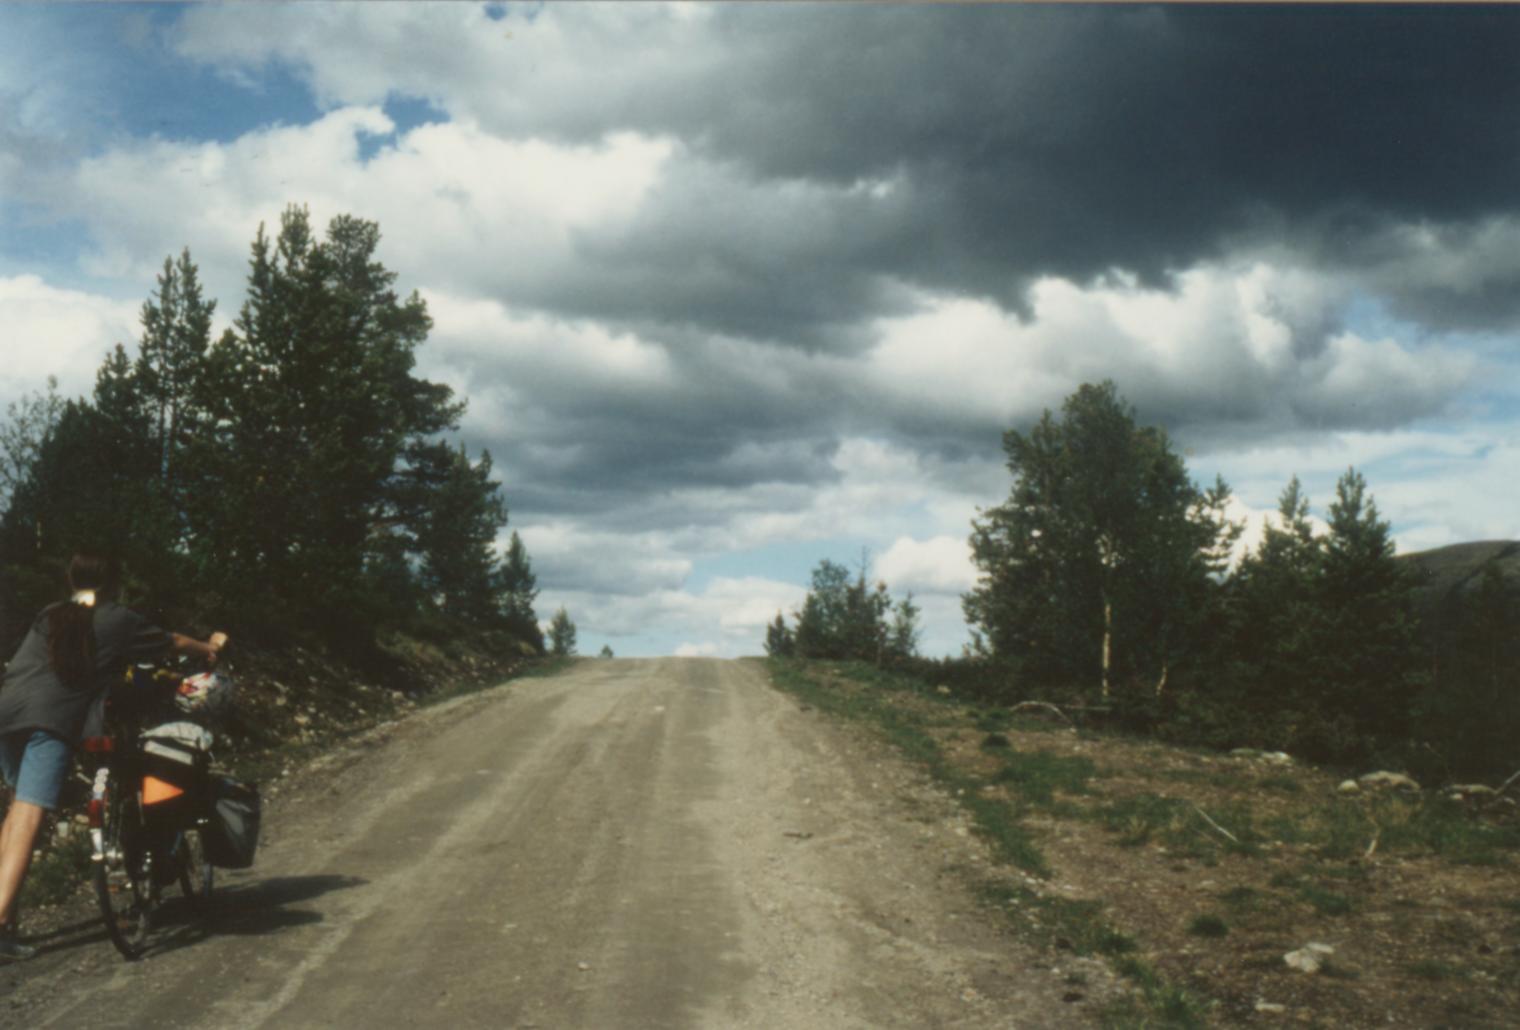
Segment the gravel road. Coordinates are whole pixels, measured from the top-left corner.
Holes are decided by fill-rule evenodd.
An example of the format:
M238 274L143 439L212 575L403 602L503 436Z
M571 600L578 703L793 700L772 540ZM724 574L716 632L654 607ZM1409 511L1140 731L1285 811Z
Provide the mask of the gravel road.
M38 960L4 970L5 1024L32 1027L357 1027L724 1028L1035 1027L1087 1025L1079 1006L1063 1005L1060 973L982 910L963 882L987 858L950 801L877 745L770 688L760 662L667 659L582 661L555 677L522 680L411 716L287 779L266 801L266 836L256 869L221 876L219 912L209 934L171 919L156 950L140 963L124 964L88 923L66 929Z

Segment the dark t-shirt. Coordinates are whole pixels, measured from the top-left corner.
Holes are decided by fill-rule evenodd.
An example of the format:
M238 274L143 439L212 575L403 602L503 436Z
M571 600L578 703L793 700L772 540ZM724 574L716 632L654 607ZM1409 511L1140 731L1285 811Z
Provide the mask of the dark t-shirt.
M72 688L63 685L52 668L48 651L48 608L37 617L6 671L0 694L0 734L29 729L44 729L74 744L82 737L88 715L113 684L121 682L129 662L158 660L170 647L170 636L138 614L114 602L100 602L94 609L93 625L96 639L96 671L88 687Z

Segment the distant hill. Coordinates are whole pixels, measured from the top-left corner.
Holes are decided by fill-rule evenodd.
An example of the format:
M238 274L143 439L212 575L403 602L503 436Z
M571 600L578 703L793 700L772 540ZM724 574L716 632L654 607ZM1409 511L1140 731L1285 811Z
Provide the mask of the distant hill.
M1420 616L1433 631L1438 631L1451 613L1459 610L1459 602L1476 589L1486 567L1493 563L1504 577L1510 599L1520 599L1520 541L1480 541L1460 544L1399 556L1400 560L1418 568L1422 583L1417 600Z

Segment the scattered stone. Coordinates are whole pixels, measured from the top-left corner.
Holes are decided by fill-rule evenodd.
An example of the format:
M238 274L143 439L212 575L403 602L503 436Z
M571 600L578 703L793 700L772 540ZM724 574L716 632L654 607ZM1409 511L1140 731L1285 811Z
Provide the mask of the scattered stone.
M578 970L582 972L589 972L592 968L590 964L586 962L579 962L577 966Z
M1293 764L1293 758L1285 752L1279 751L1263 751L1258 749L1241 747L1233 749L1229 752L1229 757L1241 760L1247 760L1260 761L1268 764L1284 766Z
M1255 1011L1264 1014L1285 1014L1287 1010L1287 1006L1283 1004L1269 1002L1262 1000L1258 1000L1255 1005Z
M1418 792L1420 788L1419 784L1407 775L1384 770L1366 774L1360 777L1358 781L1361 786L1370 789L1384 788L1406 790Z
M1498 795L1496 790L1483 784L1457 784L1448 787L1443 791L1445 795L1455 800L1484 802L1493 800Z
M950 687L942 684L936 687L936 693L945 696L949 696L952 692Z
M309 725L311 722L311 717L303 713L299 713L294 716L294 720L296 724L303 727Z
M1359 793L1361 788L1355 780L1348 779L1341 782L1338 787L1338 791L1343 794L1354 794Z
M1283 957L1285 963L1292 969L1311 974L1318 973L1329 956L1334 953L1334 947L1320 943L1312 942L1298 950L1287 953Z

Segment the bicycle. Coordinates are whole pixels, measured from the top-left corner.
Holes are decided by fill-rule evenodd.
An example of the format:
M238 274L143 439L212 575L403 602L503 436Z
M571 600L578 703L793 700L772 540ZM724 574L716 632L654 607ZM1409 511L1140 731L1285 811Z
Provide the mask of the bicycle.
M84 739L82 751L96 763L87 811L91 836L94 892L111 942L127 961L144 954L165 887L177 881L193 912L203 919L208 915L215 871L206 854L205 837L214 801L210 765L211 732L183 721L145 730L142 725L167 709L165 696L182 678L174 673L136 668L128 672L127 682L107 699L107 734Z

